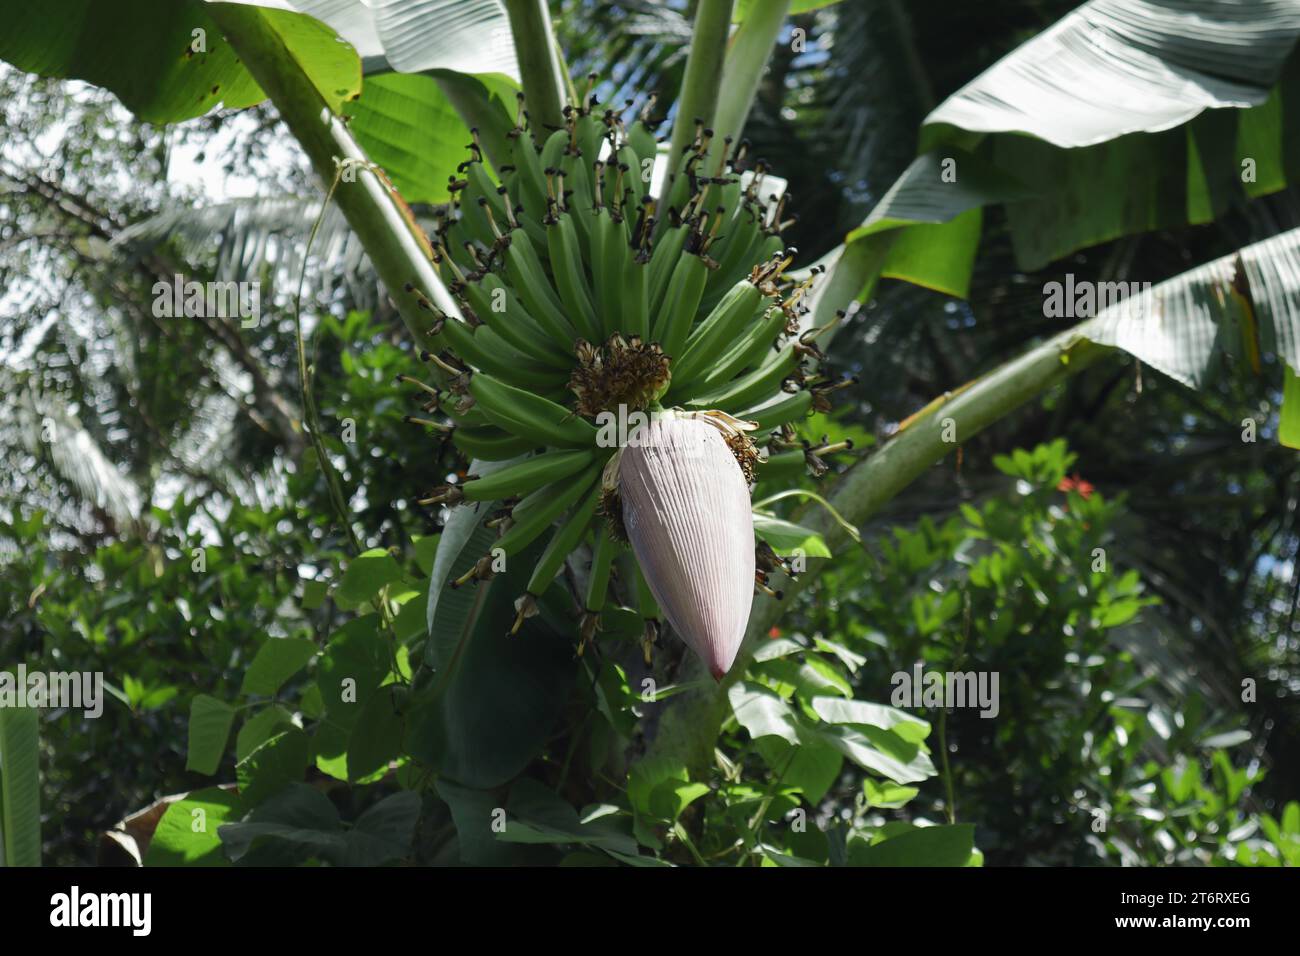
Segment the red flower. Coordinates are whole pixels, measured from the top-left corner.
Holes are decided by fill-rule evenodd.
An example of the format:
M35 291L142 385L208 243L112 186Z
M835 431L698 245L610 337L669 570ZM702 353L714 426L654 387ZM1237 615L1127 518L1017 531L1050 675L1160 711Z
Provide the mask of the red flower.
M781 633L780 629L776 626L772 626L769 631L769 639L774 639L779 637Z
M1057 486L1057 490L1062 492L1067 493L1073 490L1078 492L1082 498L1088 499L1094 490L1094 486L1090 483L1080 477L1077 472L1072 476L1068 476L1062 479Z

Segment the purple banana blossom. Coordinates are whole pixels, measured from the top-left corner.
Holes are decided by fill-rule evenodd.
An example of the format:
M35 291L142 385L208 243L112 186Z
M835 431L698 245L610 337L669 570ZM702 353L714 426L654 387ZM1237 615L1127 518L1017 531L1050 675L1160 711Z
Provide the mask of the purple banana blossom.
M674 629L701 658L715 679L721 680L733 663L745 633L751 609L755 577L754 533L749 488L739 465L718 427L705 420L660 415L637 432L622 453L618 467L624 524L649 588Z

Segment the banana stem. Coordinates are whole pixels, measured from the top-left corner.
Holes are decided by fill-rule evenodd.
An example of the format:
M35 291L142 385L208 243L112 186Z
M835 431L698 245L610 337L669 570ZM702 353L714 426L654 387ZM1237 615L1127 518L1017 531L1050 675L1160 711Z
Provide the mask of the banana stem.
M526 105L533 124L534 135L541 143L546 137L545 128L558 128L564 125L561 70L556 55L556 44L546 0L504 0L510 22Z
M341 183L335 194L336 201L367 252L415 342L426 349L434 347L427 334L428 319L412 298L400 292L408 282L426 291L443 311L460 314L421 246L412 222L408 220L389 186L377 175L342 120L331 112L322 97L255 6L217 2L208 10L259 85L268 95L324 183L333 182L336 172L335 159L355 161L355 181Z
M790 0L765 0L765 2L752 4L747 15L735 34L724 63L714 122L715 138L720 142L729 137L738 143L756 94L759 81L772 53L790 6Z
M717 105L733 5L733 0L700 0L695 18L692 42L678 99L669 154L669 176L665 182L663 195L669 195L676 170L684 151L695 135L695 120L700 119L706 127L712 123Z

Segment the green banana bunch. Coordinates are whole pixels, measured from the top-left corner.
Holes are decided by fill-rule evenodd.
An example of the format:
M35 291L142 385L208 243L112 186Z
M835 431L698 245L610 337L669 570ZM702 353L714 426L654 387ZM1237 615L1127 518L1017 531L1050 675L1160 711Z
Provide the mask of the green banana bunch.
M415 288L407 288L433 316L431 334L441 350L421 355L440 369L440 388L418 382L424 409L446 419L409 419L444 432L471 463L465 477L418 500L425 505L495 502L501 534L493 550L509 557L549 534L518 610L516 631L574 553L590 554L582 601L581 650L597 629L612 589L646 621L647 649L662 616L626 543L618 494L618 453L631 436L623 426L635 415L673 408L718 427L746 478L825 472L824 457L848 446L798 447L792 425L826 407L834 385L814 378L822 357L808 333L798 336L801 300L815 277L796 283L785 275L796 253L781 242L785 200L764 200L762 163L748 168L746 144L714 143L711 131L699 125L693 144L677 161L672 189L666 197L652 197L649 177L659 153L647 109L628 126L620 110L602 109L594 96L565 109L563 127L545 132L530 126L522 94L506 161L490 169L475 136L468 159L450 180L455 202L440 216L432 241L434 266L458 305L460 315L445 315ZM494 562L485 556L452 586L491 577ZM474 460L510 462L482 478L472 474ZM619 572L629 561L636 574Z

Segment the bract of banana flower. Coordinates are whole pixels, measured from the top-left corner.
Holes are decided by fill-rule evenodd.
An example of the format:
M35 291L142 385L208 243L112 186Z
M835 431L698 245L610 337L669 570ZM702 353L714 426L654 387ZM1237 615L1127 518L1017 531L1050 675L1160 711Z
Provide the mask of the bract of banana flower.
M752 606L755 575L754 534L749 485L723 431L724 422L668 412L655 415L620 452L617 477L627 535L650 590L675 631L698 654L716 680L721 680L733 664L743 638Z

